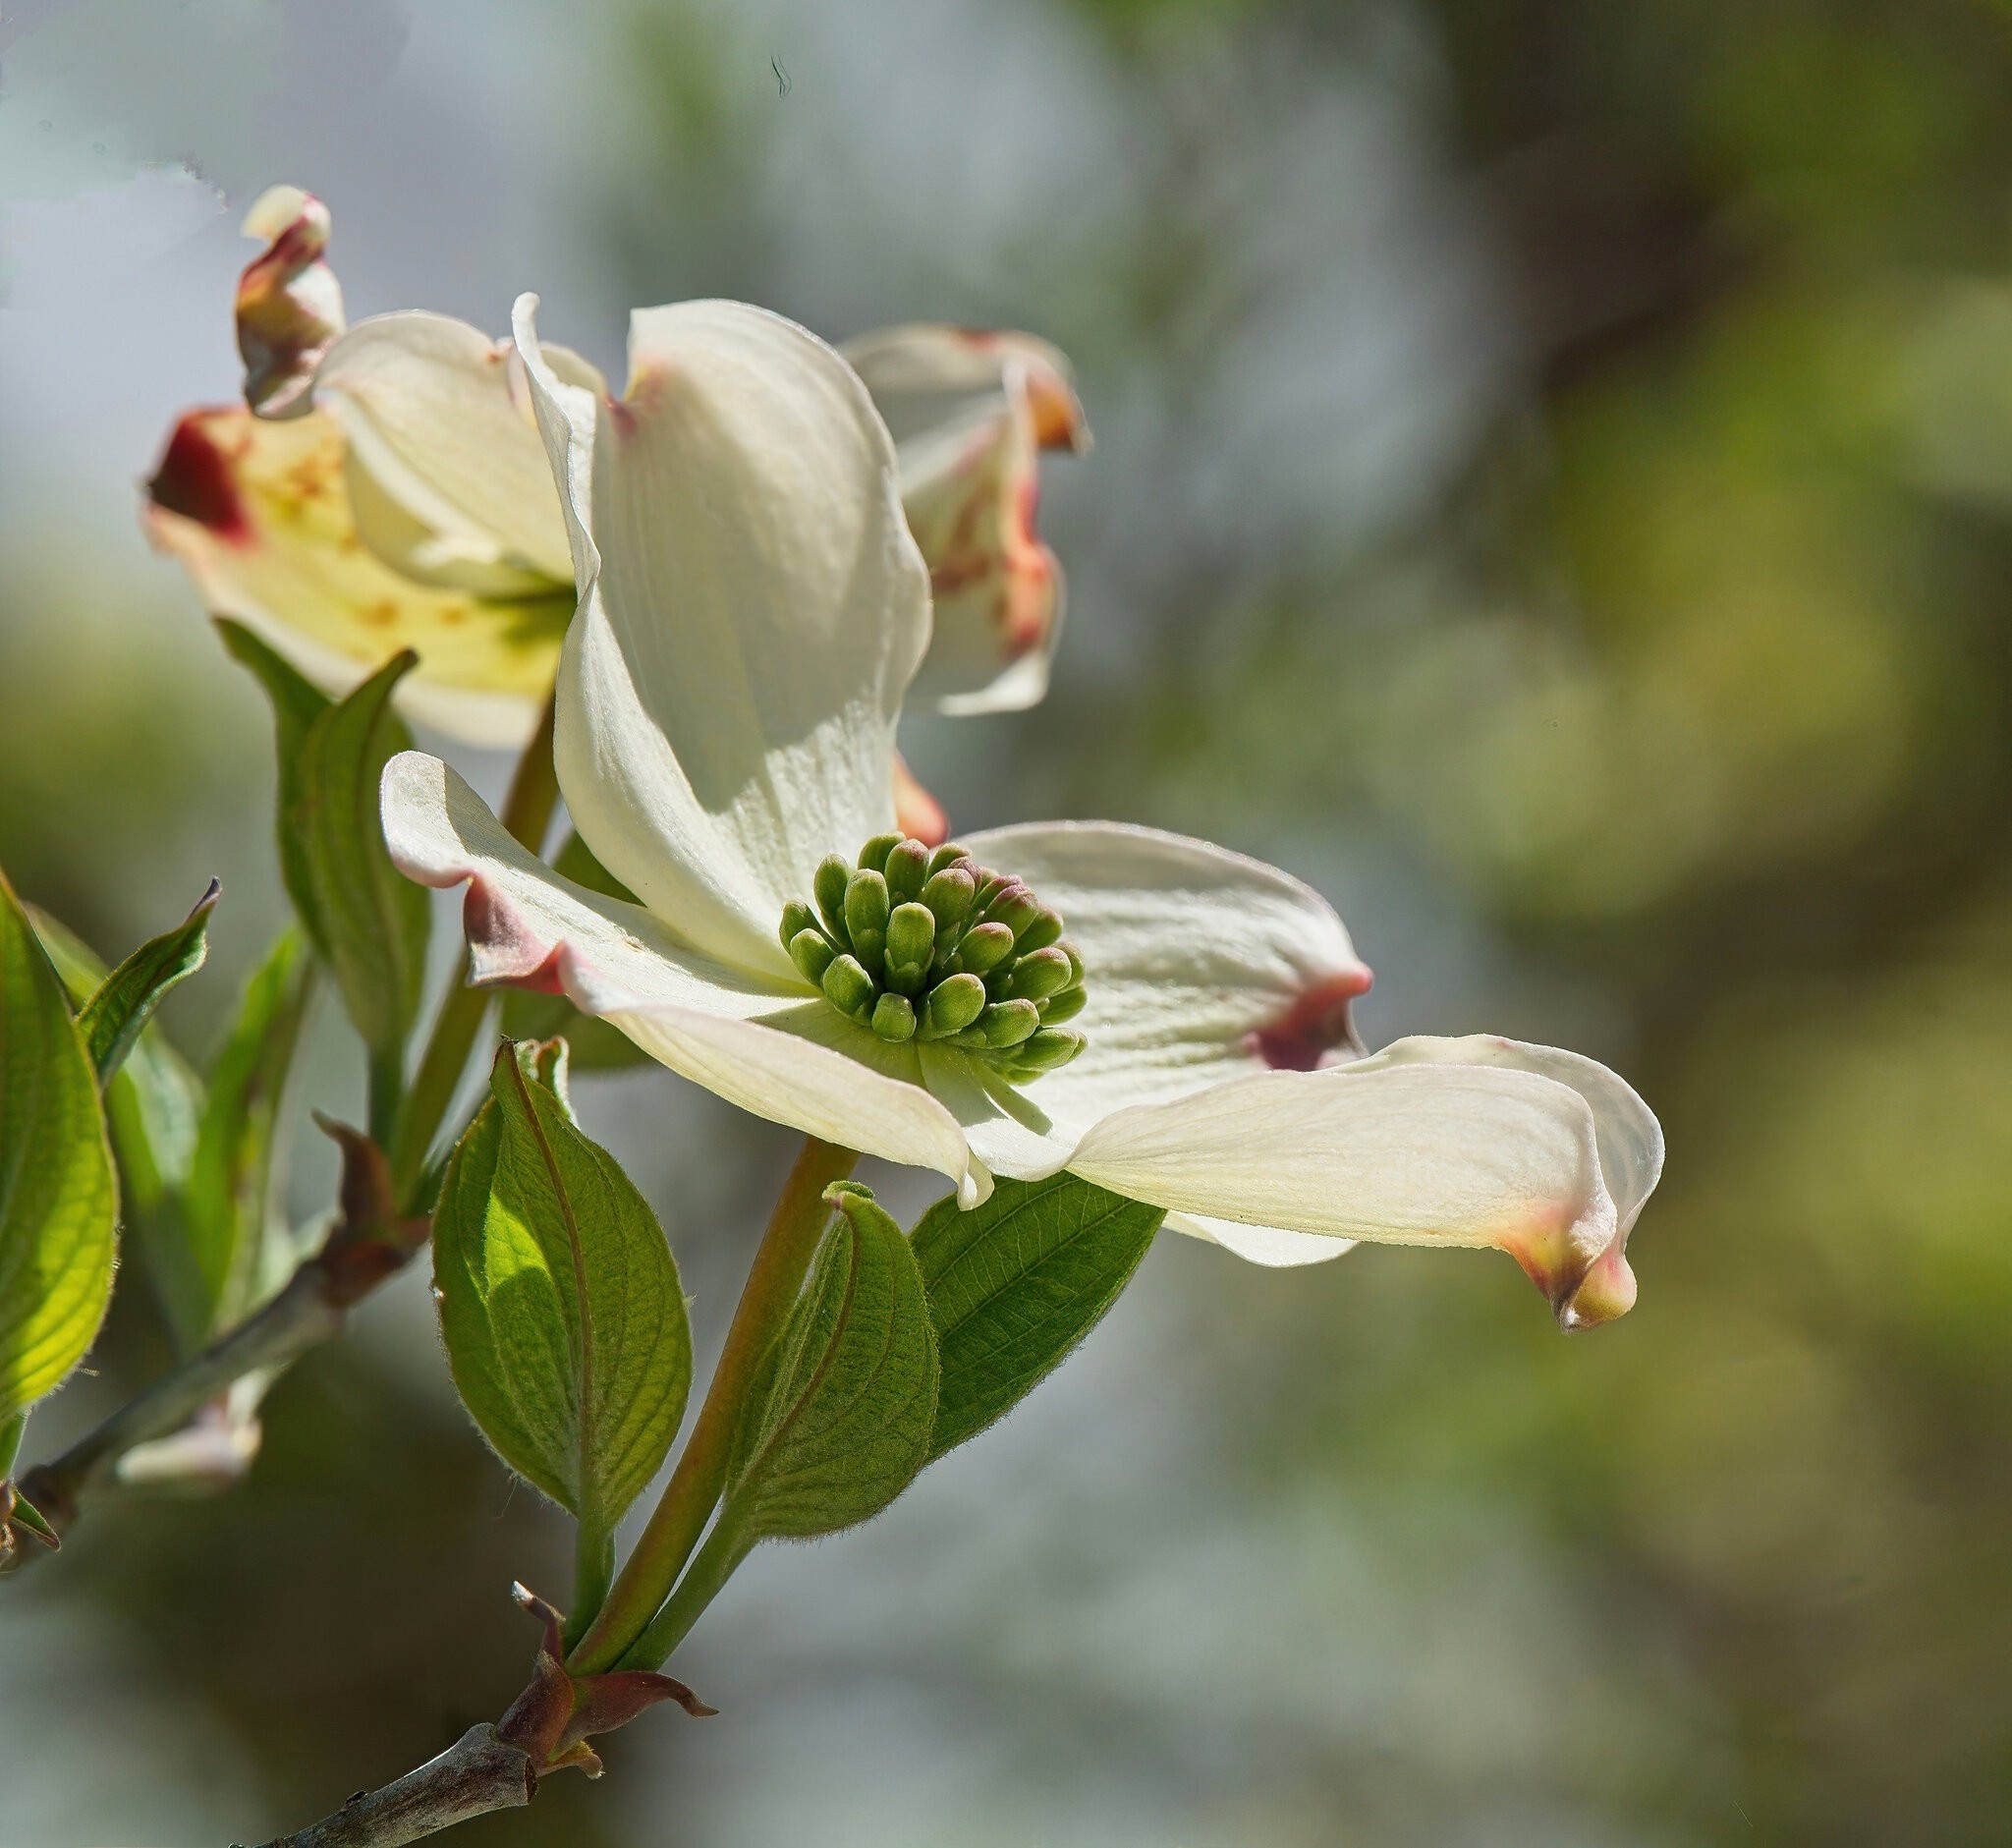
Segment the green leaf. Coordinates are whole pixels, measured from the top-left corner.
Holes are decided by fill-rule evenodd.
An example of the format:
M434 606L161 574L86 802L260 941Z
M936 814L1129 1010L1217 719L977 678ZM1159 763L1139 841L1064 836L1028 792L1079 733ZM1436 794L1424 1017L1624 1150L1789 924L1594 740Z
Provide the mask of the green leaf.
M175 1292L185 1305L178 1319L177 1337L198 1346L242 1319L280 1279L276 1272L291 1243L272 1211L285 1090L312 994L315 970L299 931L284 930L251 980L210 1080L183 1202L193 1271Z
M61 983L11 887L0 875L0 1422L6 1422L58 1385L90 1347L109 1301L116 1251L117 1189L95 1074Z
M574 1126L548 1048L504 1045L491 1070L490 1096L452 1154L436 1209L433 1234L436 1297L453 1377L475 1421L507 1465L579 1518L585 1531L604 1535L657 1472L682 1418L691 1380L691 1338L676 1265L655 1215L612 1156Z
M185 1353L191 1332L200 1342L208 1316L182 1214L180 1197L190 1175L203 1107L204 1088L193 1069L164 1036L158 1022L149 1022L140 1032L127 1059L103 1089L104 1103L121 1179L121 1196L129 1239L136 1233L142 1260L168 1321ZM102 960L69 928L31 905L29 919L75 1004L81 1007L103 982L108 973Z
M826 1196L840 1215L819 1250L808 1286L762 1367L737 1442L722 1520L747 1545L765 1538L813 1538L863 1522L892 1503L927 1460L937 1399L938 1361L923 1283L906 1237L865 1188L840 1182Z
M512 1038L545 1038L561 1035L569 1041L571 1066L576 1070L615 1070L649 1062L647 1054L610 1023L581 1014L566 997L511 988L503 994L501 1017L502 1032ZM630 903L637 902L631 892L603 868L577 833L570 833L553 862L556 870L588 890Z
M232 620L218 619L216 626L228 651L262 682L275 717L278 787L278 850L284 885L315 949L326 957L325 945L318 931L318 915L307 839L295 822L306 807L300 782L303 747L316 720L328 710L332 702L258 637Z
M27 1413L24 1408L0 1420L0 1482L7 1479L18 1456L27 1422Z
M182 924L145 942L115 968L79 1010L78 1023L102 1087L122 1066L167 991L200 968L207 952L206 929L221 888L214 878Z
M1164 1217L1164 1210L1106 1191L1065 1172L1030 1184L1000 1179L985 1204L961 1211L953 1195L934 1204L912 1234L915 1256L926 1284L942 1373L930 1461L1000 1419L1062 1362L1106 1312L1131 1279Z
M329 702L246 630L228 622L221 626L230 650L261 678L274 706L279 759L279 843L284 879L305 931L335 977L351 1019L371 1051L390 1056L403 1046L420 1005L429 919L427 891L396 872L385 847L379 814L379 780L386 760L411 745L411 735L391 707L392 693L418 657L403 650L340 702Z

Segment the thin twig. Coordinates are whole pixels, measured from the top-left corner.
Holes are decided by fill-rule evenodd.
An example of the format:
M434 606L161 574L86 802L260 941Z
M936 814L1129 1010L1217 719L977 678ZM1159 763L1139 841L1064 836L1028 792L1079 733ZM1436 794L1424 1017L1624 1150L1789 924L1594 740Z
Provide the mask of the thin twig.
M538 1781L530 1756L499 1738L494 1724L472 1727L454 1746L426 1764L375 1791L360 1794L321 1821L264 1844L262 1848L399 1848L465 1820L503 1810L529 1805Z
M59 1456L25 1473L20 1488L60 1535L76 1524L84 1496L115 1473L120 1458L138 1446L181 1429L200 1407L249 1373L282 1367L341 1330L347 1308L333 1297L327 1268L317 1259L307 1263L272 1300L207 1349L184 1363L99 1424Z

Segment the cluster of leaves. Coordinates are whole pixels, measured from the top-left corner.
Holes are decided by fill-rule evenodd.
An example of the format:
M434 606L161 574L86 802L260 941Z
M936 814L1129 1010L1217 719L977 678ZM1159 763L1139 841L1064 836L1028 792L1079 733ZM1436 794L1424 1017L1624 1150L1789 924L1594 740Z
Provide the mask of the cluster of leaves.
M926 1465L1003 1417L1082 1341L1131 1279L1164 1214L1065 1174L1035 1183L999 1182L986 1204L965 1212L947 1196L906 1236L866 1187L840 1182L825 1193L830 1221L804 1285L739 1409L723 1494L700 1572L716 1584L761 1540L820 1538L867 1520L887 1507ZM487 1098L449 1160L434 1222L435 1288L452 1372L465 1403L503 1462L580 1520L584 1589L605 1588L607 1535L665 1460L687 1405L693 1352L677 1271L653 1213L611 1156L580 1130L567 1095L565 1041L506 1043L496 1056Z
M175 1187L186 1144L174 1129L191 1121L195 1089L157 1045L141 1046L151 1016L166 992L201 965L216 889L213 883L182 925L149 941L108 973L52 924L40 930L10 886L0 877L0 1561L10 1556L24 1534L55 1545L57 1533L39 1509L8 1482L29 1409L64 1381L89 1349L109 1304L116 1259L119 1201L108 1117L119 1122L136 1156L137 1192L163 1200ZM44 932L68 966L68 985L44 946Z
M328 700L244 630L223 624L226 645L265 683L278 722L280 862L299 924L282 932L252 974L206 1079L172 1046L151 1017L167 991L202 966L217 890L214 881L186 920L110 969L61 922L24 906L0 880L0 1484L14 1464L29 1408L63 1382L88 1353L110 1300L122 1225L135 1237L178 1354L198 1355L279 1291L326 1230L298 1231L273 1209L283 1152L283 1102L322 970L329 971L371 1058L374 1133L384 1134L399 1099L404 1047L419 1009L428 918L424 892L396 875L374 811L382 762L409 741L388 700L412 657L400 656L344 700ZM256 1407L271 1377L259 1371L240 1378L188 1428L130 1447L114 1461L126 1480L234 1476L257 1446ZM15 1485L0 1486L0 1545L9 1555L24 1533L55 1544L57 1527Z
M202 964L214 885L185 922L108 972L79 938L5 895L0 989L0 1462L11 1468L28 1406L60 1383L89 1350L110 1296L117 1244L116 1148L129 1214L178 1348L193 1357L237 1327L292 1278L316 1246L272 1212L283 1099L318 977L326 971L367 1053L369 1132L329 1124L346 1155L340 1227L392 1229L388 1266L402 1260L430 1223L441 1324L455 1385L503 1461L579 1522L579 1569L570 1639L589 1624L614 1579L614 1528L670 1455L692 1389L692 1340L675 1260L656 1216L612 1155L582 1131L569 1098L567 1037L504 1037L481 1100L437 1175L395 1176L389 1150L435 1132L408 1106L407 1048L423 1004L427 897L391 866L375 809L383 763L410 741L390 701L414 657L402 653L343 700L328 700L249 632L224 622L225 645L262 682L276 716L280 867L297 918L256 971L205 1081L150 1023L163 993ZM758 1541L828 1535L877 1515L925 1466L1004 1415L1066 1357L1127 1285L1163 1214L1064 1174L1039 1183L1005 1183L971 1212L946 1198L906 1235L865 1187L839 1182L824 1194L813 1260L735 1405L711 1532L686 1578L701 1588L665 1647ZM218 1450L240 1470L252 1452L270 1366L239 1379L191 1430L157 1435L117 1459L127 1477L220 1472ZM622 1063L634 1050L549 997L523 996L505 1014L506 1029L564 1029L597 1066ZM42 1512L9 1487L9 1533L57 1534ZM587 884L613 886L576 837L556 860Z

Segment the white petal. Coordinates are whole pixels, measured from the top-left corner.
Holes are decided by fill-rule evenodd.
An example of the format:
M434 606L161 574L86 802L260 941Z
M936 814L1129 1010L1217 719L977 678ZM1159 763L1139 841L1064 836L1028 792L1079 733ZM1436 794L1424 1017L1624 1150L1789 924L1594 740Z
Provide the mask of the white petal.
M262 417L279 420L307 414L317 367L328 348L344 332L345 314L341 287L324 254L332 226L326 205L298 187L284 185L268 188L252 206L242 226L243 235L266 241L269 248L242 271L235 306L238 344L246 365L245 394L248 405Z
M1202 1214L1170 1212L1164 1223L1167 1229L1214 1243L1253 1263L1273 1268L1300 1267L1329 1261L1356 1248L1354 1240L1249 1225Z
M910 324L863 336L841 349L866 381L898 443L904 500L909 522L931 572L936 620L930 649L911 698L955 715L1023 708L1043 699L1062 618L1065 591L1060 565L1035 533L1039 449L1089 449L1089 433L1064 356L1047 343L1025 334L981 332L937 324Z
M1089 450L1091 436L1076 396L1070 363L1054 345L1027 333L969 329L942 323L908 323L875 330L844 343L839 350L865 380L898 443L986 414L1006 394L1009 372L1018 371L1026 380L1039 447Z
M894 722L929 632L926 575L901 512L892 443L856 374L820 340L780 317L740 304L703 302L641 311L632 319L630 392L616 405L563 379L542 360L529 297L519 303L517 331L571 525L581 600L561 669L555 759L577 829L615 877L702 945L754 968L787 968L774 928L784 903L806 898L819 858L856 849L892 822Z
M1301 1069L1349 1046L1348 1007L1371 982L1337 914L1315 891L1273 868L1203 842L1134 826L1095 822L1019 825L961 838L981 865L1023 877L1042 903L1056 910L1085 962L1087 1005L1071 1026L1089 1041L1074 1063L1032 1084L1027 1095L1058 1119L1086 1126L1117 1108L1176 1097L1228 1078L1288 1065Z
M941 1043L924 1043L916 1048L923 1083L961 1125L973 1152L990 1172L1022 1180L1039 1180L1067 1166L1084 1125L1059 1123L1046 1113L1037 1097L1001 1080L983 1062L956 1048Z
M566 529L520 364L509 341L495 342L466 321L424 311L406 311L372 317L352 328L327 352L316 380L317 399L341 424L349 444L352 495L362 536L389 564L411 578L493 596L531 594L573 582Z
M1664 1160L1664 1138L1658 1121L1639 1094L1612 1070L1588 1057L1567 1050L1491 1036L1478 1035L1454 1037L1411 1036L1393 1042L1363 1063L1368 1067L1415 1063L1483 1065L1536 1072L1580 1092L1593 1111L1603 1176L1617 1210L1620 1235L1627 1235L1659 1180Z
M469 883L463 917L477 980L564 992L586 1013L607 1019L660 1062L747 1110L842 1146L946 1174L971 1204L989 1186L955 1120L920 1084L910 1048L885 1048L910 1060L907 1077L882 1066L878 1039L844 1021L799 980L769 980L716 961L686 943L642 908L597 894L561 876L517 843L461 777L431 756L407 752L390 760L383 777L383 820L392 859L410 878L440 888ZM850 1034L850 1050L829 1043Z
M496 603L409 582L359 543L344 476L344 442L335 422L317 411L277 422L235 407L188 413L174 429L149 488L145 519L151 540L184 564L210 613L244 623L330 696L346 694L402 647L414 647L421 663L399 687L397 705L408 717L478 747L522 746L534 730L553 682L570 600Z
M1625 1312L1634 1299L1616 1207L1602 1171L1594 1110L1580 1090L1526 1068L1380 1055L1345 1068L1238 1078L1176 1101L1119 1111L1091 1128L1070 1163L1072 1170L1100 1185L1182 1211L1281 1230L1396 1243L1492 1247L1509 1252L1544 1290L1568 1327L1589 1324Z
M951 716L1026 708L1044 698L1064 608L1064 580L1057 557L1036 535L1038 474L1032 411L1018 389L986 420L902 445L900 459L905 512L931 575L935 622L928 654L918 676L914 698Z

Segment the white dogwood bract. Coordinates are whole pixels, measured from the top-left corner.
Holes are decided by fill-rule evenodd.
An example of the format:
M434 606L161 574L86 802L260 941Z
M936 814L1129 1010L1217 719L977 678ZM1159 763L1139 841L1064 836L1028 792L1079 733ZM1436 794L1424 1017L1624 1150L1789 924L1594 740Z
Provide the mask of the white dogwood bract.
M897 449L858 373L819 339L774 314L732 303L690 303L633 317L630 387L619 401L546 358L526 297L515 331L566 517L580 600L559 666L555 764L575 827L638 904L608 899L565 880L518 845L451 768L417 752L394 758L384 774L384 824L394 860L415 880L468 888L464 917L477 980L560 989L668 1066L751 1111L865 1152L942 1171L970 1204L1000 1175L1032 1180L1062 1170L1169 1209L1171 1223L1268 1264L1330 1257L1355 1240L1498 1247L1517 1257L1571 1326L1609 1318L1633 1303L1625 1239L1660 1169L1660 1131L1642 1100L1611 1072L1574 1054L1493 1038L1402 1040L1369 1058L1352 1059L1346 1004L1369 980L1339 918L1319 895L1278 870L1202 842L1112 823L1031 824L963 838L974 861L1024 881L1060 916L1084 966L1083 1053L1060 1070L1020 1085L949 1040L890 1042L832 1006L793 964L776 934L783 908L810 898L818 863L894 830L893 729L929 637L928 575L904 516Z
M331 215L300 188L276 187L255 204L245 230L270 242L240 279L236 315L250 404L191 411L172 433L144 509L149 536L186 566L212 613L245 624L331 697L346 694L405 646L420 657L395 697L406 716L473 746L522 746L542 715L575 593L567 531L515 346L455 317L417 309L378 314L345 330L340 287L325 257ZM936 647L927 674L938 709L959 713L1032 704L1043 695L1060 613L1060 567L1034 532L1038 448L1088 446L1064 357L1031 336L913 324L863 336L854 349L887 414L903 419L904 495L937 593ZM577 355L547 344L543 363L562 378L601 393L601 374ZM904 811L915 832L928 832L931 798L909 778Z

